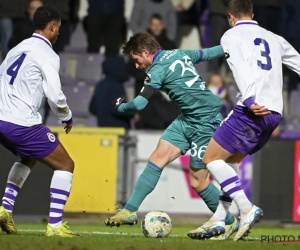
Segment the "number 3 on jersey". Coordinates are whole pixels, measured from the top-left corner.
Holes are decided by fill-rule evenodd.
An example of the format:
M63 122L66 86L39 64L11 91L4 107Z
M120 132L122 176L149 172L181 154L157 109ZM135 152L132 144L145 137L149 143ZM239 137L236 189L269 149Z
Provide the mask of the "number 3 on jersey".
M11 79L9 83L11 85L13 85L14 81L17 76L19 70L26 56L26 54L24 53L7 69L7 72L6 70L7 75L11 76Z
M266 58L267 63L266 64L262 63L263 62L259 60L258 59L257 64L260 68L264 70L268 70L272 69L272 64L270 56L270 50L269 45L267 41L261 38L257 38L254 40L254 44L257 46L260 46L258 45L263 44L265 49L264 51L261 51L261 56Z

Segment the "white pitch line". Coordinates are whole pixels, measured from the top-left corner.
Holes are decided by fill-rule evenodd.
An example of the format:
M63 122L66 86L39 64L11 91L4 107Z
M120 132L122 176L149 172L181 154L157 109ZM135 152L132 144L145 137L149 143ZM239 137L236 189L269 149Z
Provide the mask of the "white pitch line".
M25 229L21 229L17 231L20 232L30 232L35 233L44 232L47 230L37 230Z
M133 236L145 236L142 234L136 233L132 233L114 232L109 232L91 231L74 231L79 234L83 234L104 235L116 235ZM22 233L22 232L31 233L43 233L46 231L44 230L37 230L27 229L23 229L21 230L17 230ZM186 237L183 235L171 235L168 237Z
M92 235L116 235L133 236L145 236L142 234L136 233L132 233L114 232L109 232L91 231L74 231L79 234ZM46 231L44 230L37 230L25 229L21 229L23 230L18 230L19 232L36 233L43 233ZM262 240L260 238L248 237L244 240L246 241L258 241ZM173 238L171 237L177 238L179 237L184 238L188 236L183 235L171 235L169 237Z

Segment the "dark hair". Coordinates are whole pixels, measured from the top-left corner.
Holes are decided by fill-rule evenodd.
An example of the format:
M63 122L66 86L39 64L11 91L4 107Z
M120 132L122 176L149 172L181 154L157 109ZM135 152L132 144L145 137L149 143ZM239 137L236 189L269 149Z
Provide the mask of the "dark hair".
M146 32L139 32L131 36L129 40L123 47L122 53L125 55L129 55L129 57L132 53L137 54L141 54L143 49L147 49L151 54L154 54L157 50L161 49L161 47L157 40L156 41L155 37L150 34Z
M251 0L230 0L228 4L227 11L237 18L240 18L244 16L249 16L251 17L253 13L253 6Z
M34 14L33 18L33 22L34 30L44 30L47 25L52 21L60 21L61 19L61 17L58 11L52 7L50 6L42 6L38 8Z
M156 13L152 15L150 19L150 20L155 19L159 19L157 20L163 21L163 19L161 15Z

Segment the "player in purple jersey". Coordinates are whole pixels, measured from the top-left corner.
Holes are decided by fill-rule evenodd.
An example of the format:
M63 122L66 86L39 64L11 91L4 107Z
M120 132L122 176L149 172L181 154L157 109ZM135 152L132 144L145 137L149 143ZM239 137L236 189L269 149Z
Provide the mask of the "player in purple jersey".
M61 17L56 10L48 6L44 6L37 9L33 17L34 31L32 37L23 41L11 50L0 67L0 143L22 159L18 162L15 162L9 173L5 192L0 209L0 225L2 230L8 234L18 234L13 221L12 214L17 195L37 161L44 163L54 170L53 176L50 187L50 213L46 232L46 236L74 237L78 235L70 231L66 223L61 223L65 205L70 193L74 168L74 163L63 146L48 128L42 125L42 120L38 110L42 99L45 94L52 110L65 125L65 131L68 135L72 128L72 113L66 102L66 98L61 90L61 86L58 73L59 69L59 57L53 50L52 46L56 41L61 23Z
M254 205L249 201L244 192L237 174L228 164L240 162L246 155L255 153L265 145L280 122L283 107L282 92L282 63L300 75L300 56L292 46L281 37L260 27L257 22L253 21L253 8L251 0L230 0L228 7L228 18L231 29L224 34L221 40L221 45L224 50L227 60L239 89L239 101L231 113L217 129L206 150L203 160L209 170L221 187L226 196L220 197L218 208L210 220L194 231L190 237L201 239L205 239L224 233L224 219L233 199L240 211L240 226L234 240L238 240L247 235L253 226L263 215L262 209Z

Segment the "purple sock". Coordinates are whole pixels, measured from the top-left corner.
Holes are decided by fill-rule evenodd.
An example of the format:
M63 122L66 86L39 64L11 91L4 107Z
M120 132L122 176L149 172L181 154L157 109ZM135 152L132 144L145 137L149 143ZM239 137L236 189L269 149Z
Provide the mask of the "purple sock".
M62 218L64 210L64 208L70 193L71 186L73 174L69 172L65 171L54 171L54 173L51 184L50 189L50 210L49 219L48 223L53 227L59 228L62 224Z
M14 211L13 210L15 201L17 196L20 189L19 187L14 184L10 183L7 183L4 196L2 200L2 205L4 208L10 212Z
M15 201L18 194L23 185L31 171L27 166L19 162L15 162L11 169L9 173L6 187L4 196L2 200L2 206L11 213L13 210Z

